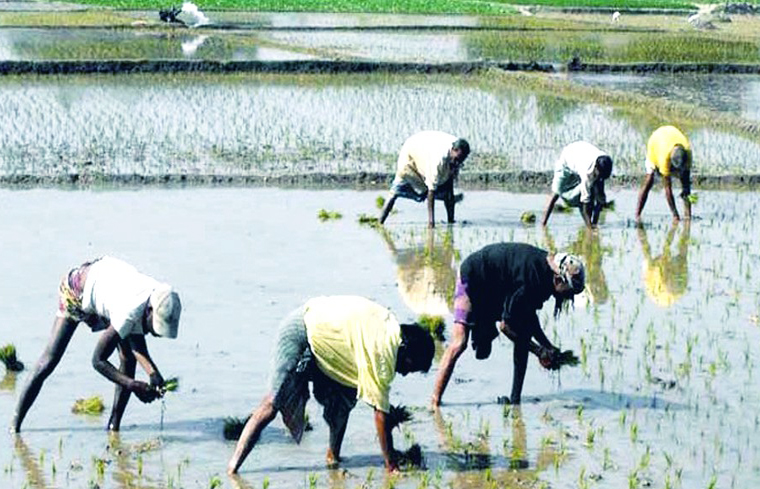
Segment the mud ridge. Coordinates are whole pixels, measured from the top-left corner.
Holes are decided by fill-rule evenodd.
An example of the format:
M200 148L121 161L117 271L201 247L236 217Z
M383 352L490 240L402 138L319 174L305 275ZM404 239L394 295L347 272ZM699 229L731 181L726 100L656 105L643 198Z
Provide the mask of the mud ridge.
M362 190L387 190L394 175L390 173L374 172L336 173L311 173L280 175L237 175L189 174L131 175L74 174L46 176L26 174L0 176L0 187L15 188L58 187L68 188L161 186L170 187L196 186L201 187L233 186L336 189L343 188ZM458 186L464 189L477 190L503 190L517 192L544 192L551 186L552 172L523 172L479 172L460 175ZM745 175L694 175L692 179L693 187L699 189L760 190L760 174ZM643 175L623 175L611 177L610 187L638 187L643 180Z

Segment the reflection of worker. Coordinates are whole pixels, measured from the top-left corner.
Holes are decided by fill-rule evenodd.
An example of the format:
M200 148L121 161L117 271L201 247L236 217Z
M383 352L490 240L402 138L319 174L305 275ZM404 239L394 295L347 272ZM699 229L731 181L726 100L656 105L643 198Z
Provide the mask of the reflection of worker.
M692 167L692 153L689 141L680 130L673 126L662 126L653 132L647 143L646 168L647 175L639 194L635 217L637 222L641 222L641 214L646 203L648 195L653 185L656 173L662 176L666 200L676 222L680 220L673 196L671 180L671 174L675 174L680 179L682 190L681 195L684 207L684 217L687 221L691 218L690 187L690 175Z
M26 474L26 486L37 489L43 489L49 486L45 480L44 472L38 463L39 457L32 452L23 439L21 435L17 434L14 437L14 446L18 459L20 460Z
M565 304L584 289L585 273L583 263L575 256L563 254L554 255L533 246L521 243L497 243L485 247L467 257L461 265L456 287L454 303L454 322L451 341L442 359L431 402L433 406L438 406L458 358L466 348L470 332L477 360L490 356L492 342L500 331L514 343L513 361L514 365L512 391L509 399L514 405L520 402L529 351L539 357L542 365L548 368L560 352L547 338L538 320L537 312L552 295L555 299L555 318Z
M577 141L564 147L555 165L552 187L552 194L545 209L542 225L546 225L557 200L561 197L566 205L570 207L578 207L587 227L595 226L598 221L602 208L606 203L606 197L604 189L604 181L610 177L613 164L612 158L594 145L584 141Z
M397 277L399 293L406 304L416 315L443 316L449 314L453 299L453 294L456 278L456 263L452 232L449 228L444 235L439 239L440 243L436 244L436 236L433 229L428 229L426 243L424 247L397 248L391 235L386 229L382 229L382 234L397 264Z
M454 223L455 199L453 185L461 167L471 151L467 140L439 131L422 131L410 136L402 146L398 158L396 175L392 185L389 198L381 213L380 224L384 223L391 211L397 198L402 197L421 202L427 200L428 216L428 227L434 227L434 199L443 200L447 213L448 223Z
M645 229L639 227L638 234L644 256L643 269L643 277L646 293L655 303L663 307L667 307L671 305L686 292L688 280L688 269L687 260L690 229L688 221L686 221L678 243L676 256L671 256L670 248L675 235L676 225L672 226L666 236L661 256L653 258Z
M287 317L281 324L273 361L273 369L269 391L246 423L228 467L228 473L235 474L258 440L263 429L280 413L293 438L299 442L305 426L304 409L309 396L308 384L312 381L315 398L324 408L323 416L329 427L328 465L338 463L349 414L359 398L373 407L378 438L387 471L398 470L390 427L385 418L390 409L389 389L396 372L405 375L410 372L426 372L432 363L434 347L431 335L416 324L400 325L390 310L362 297L352 296L331 296L311 299Z
M599 304L607 303L609 293L602 265L602 259L605 251L602 246L599 233L584 228L579 230L577 240L570 245L570 252L583 258L586 269L586 291L594 303Z
M93 354L93 365L96 370L115 384L114 403L108 425L109 430L119 431L123 414L132 392L145 404L158 398L164 381L148 351L145 336L149 333L155 336L176 338L178 329L181 306L178 294L169 286L139 272L132 266L118 259L106 256L72 269L63 279L59 288L59 305L50 340L38 362L29 382L20 395L13 422L13 429L18 433L26 414L37 397L44 382L58 364L80 322L86 323L93 332L103 330ZM135 379L135 370L138 361L150 378L150 384ZM120 363L117 369L108 359L118 348Z

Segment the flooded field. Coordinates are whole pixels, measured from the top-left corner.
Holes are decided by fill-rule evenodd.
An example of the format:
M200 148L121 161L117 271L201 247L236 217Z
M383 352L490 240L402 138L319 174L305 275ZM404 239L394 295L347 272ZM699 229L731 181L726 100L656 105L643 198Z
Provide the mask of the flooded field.
M607 75L573 74L568 76L571 81L584 85L602 87L608 89L623 90L680 102L688 102L707 109L737 114L749 120L760 121L760 77L753 75L701 75L689 74L667 75Z
M609 152L615 160L615 175L637 175L642 171L645 145L651 131L664 122L681 124L694 146L696 175L760 174L759 140L727 125L712 128L710 120L694 128L657 111L660 98L635 102L652 104L652 111L580 101L566 96L533 92L518 81L507 82L495 76L441 75L236 75L175 75L8 77L0 79L0 105L7 116L0 119L0 177L27 176L59 177L75 174L94 180L115 175L164 175L263 175L316 173L389 172L394 168L398 148L411 133L432 127L467 138L474 150L463 172L549 171L563 146L583 137Z
M180 376L180 389L160 403L144 405L132 399L119 437L104 432L106 417L86 417L69 412L76 399L100 394L110 409L111 385L89 366L96 335L78 330L55 374L47 381L18 438L6 434L0 441L0 487L199 487L251 488L258 487L504 487L756 487L760 481L759 445L760 305L757 194L695 190L699 196L692 225L672 228L660 186L655 186L644 214L648 226L640 231L631 225L636 195L634 190L612 189L607 193L617 204L597 233L587 235L577 214L554 213L547 232L520 223L521 212L543 210L546 195L467 191L453 227L440 226L429 236L424 206L400 201L384 232L357 224L358 214L376 214L375 192L256 189L147 189L114 191L0 190L3 230L0 239L0 317L4 323L0 343L13 342L27 368L34 364L49 334L60 276L72 266L102 253L116 254L179 289L185 307L177 340L148 339L150 351L165 376ZM307 407L314 430L295 446L279 419L269 427L234 481L223 474L234 445L222 439L223 418L244 416L264 394L273 334L280 318L311 295L346 293L362 294L392 308L402 320L414 320L422 311L443 312L458 262L481 246L500 240L518 240L583 255L588 267L588 293L577 299L574 310L554 321L550 302L539 315L550 338L581 357L581 365L551 375L530 361L520 410L496 404L496 397L507 393L511 380L511 344L499 339L489 360L477 361L469 348L461 359L438 416L426 410L438 362L428 374L397 378L390 400L413 408L414 420L394 435L397 445L421 444L428 471L409 472L391 482L385 478L370 408L359 404L351 416L344 445L342 470L327 471L323 465L328 432L314 401ZM0 415L9 424L17 395L29 372L5 375L0 384ZM341 212L343 219L319 222L319 209Z

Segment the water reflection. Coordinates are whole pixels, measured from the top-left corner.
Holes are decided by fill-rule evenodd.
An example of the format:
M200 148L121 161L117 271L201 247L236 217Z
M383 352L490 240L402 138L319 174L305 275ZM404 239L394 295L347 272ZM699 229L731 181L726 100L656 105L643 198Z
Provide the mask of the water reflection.
M142 454L161 445L158 441L151 441L131 447L123 443L119 432L109 432L109 441L108 450L111 460L114 464L112 477L116 487L127 489L150 489L161 486L161 484L152 484L143 477L143 467Z
M405 303L416 315L445 316L449 314L453 303L453 295L458 265L458 254L454 247L452 230L449 226L442 234L428 228L422 244L415 235L410 235L411 244L404 243L401 248L397 243L402 239L392 235L387 229L383 228L380 231L397 265L397 284L400 295Z
M39 489L53 487L45 479L44 470L40 467L40 463L45 459L42 453L38 456L29 448L21 435L14 435L14 448L17 455L25 472L26 478L24 487L39 488Z
M17 373L9 370L6 370L5 374L0 382L0 390L4 390L11 391L15 390L17 381Z
M506 406L503 415L503 422L511 427L511 437L506 436L502 444L504 459L503 463L497 456L490 454L488 434L482 428L474 441L463 443L455 431L455 423L443 417L440 409L433 410L433 419L440 445L447 453L449 462L454 464L453 469L456 473L450 484L451 487L462 488L499 487L532 487L540 472L563 461L566 455L557 451L555 443L542 443L532 465L530 460L526 427L520 406Z
M653 258L646 231L643 227L638 229L638 236L644 258L642 276L646 293L655 304L664 307L668 307L675 303L686 291L688 280L688 267L687 262L690 227L689 221L685 221L678 241L676 256L671 256L671 247L678 225L674 225L668 230L661 254Z
M589 230L584 226L579 229L576 239L566 247L566 251L582 257L586 268L586 286L584 290L576 299L594 304L605 304L609 298L609 291L603 268L602 261L605 254L612 254L613 250L611 246L604 247L601 242L601 233L597 230ZM544 240L546 248L553 253L559 251L548 228L544 228Z

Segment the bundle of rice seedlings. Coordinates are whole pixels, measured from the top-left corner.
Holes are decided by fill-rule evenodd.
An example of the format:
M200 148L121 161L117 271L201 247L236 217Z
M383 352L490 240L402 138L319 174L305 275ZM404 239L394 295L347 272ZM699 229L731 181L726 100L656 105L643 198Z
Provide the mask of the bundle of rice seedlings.
M418 469L425 468L420 445L416 443L405 451L401 451L397 452L397 462L400 468L405 469Z
M324 209L320 209L318 212L318 219L321 221L331 220L343 218L341 213L334 211L328 211Z
M375 201L377 209L382 209L385 205L385 198L382 196L378 196Z
M165 380L162 386L158 386L157 389L159 391L159 395L163 397L167 392L173 392L179 389L179 381L178 377L172 377L166 380Z
M530 211L526 211L521 214L521 215L520 219L523 224L534 224L536 221L536 214Z
M377 227L380 225L377 217L364 214L360 214L358 218L358 223L361 225L366 225L372 227Z
M1 348L0 349L0 360L5 366L8 371L14 372L18 372L24 370L24 364L17 359L17 355L15 345L11 344L8 344Z
M443 334L445 327L445 321L443 317L439 316L434 316L423 314L418 318L417 323L426 330L436 339L443 342L445 339Z
M97 415L101 414L105 408L104 404L100 396L96 396L89 398L76 400L72 408L72 412L76 414Z
M225 418L223 422L223 435L226 440L238 440L240 436L245 425L250 417L250 415L245 418L229 417Z
M412 419L412 415L410 411L405 406L401 405L395 406L391 405L389 413L386 416L386 423L389 427L392 430L398 426L402 423L406 422Z

